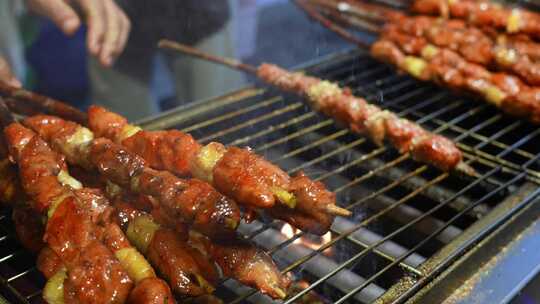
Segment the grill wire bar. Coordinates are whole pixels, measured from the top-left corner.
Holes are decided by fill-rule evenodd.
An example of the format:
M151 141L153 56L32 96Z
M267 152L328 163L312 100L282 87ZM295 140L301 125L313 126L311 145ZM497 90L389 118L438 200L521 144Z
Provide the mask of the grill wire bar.
M386 291L404 277L414 278L413 290L418 289L466 249L465 245L454 251L442 262L432 267L425 266L427 261L527 182L540 183L539 152L534 143L540 133L538 129L500 114L489 106L466 97L458 97L429 85L421 84L409 77L395 73L388 67L373 60L360 50L335 55L310 68L311 73L350 86L357 95L368 96L370 101L378 101L382 106L437 132L453 138L465 153L466 161L480 173L474 177L457 177L415 162L407 155L400 155L385 147L376 147L363 137L335 125L333 121L314 112L301 99L272 90L256 91L251 97L213 101L212 106L189 109L177 120L173 117L166 126L190 132L202 142L218 141L227 144L249 146L291 173L303 171L328 185L335 192L341 205L354 212L353 218L338 218L332 227L330 240L318 244L291 261L291 250L306 249L308 236L300 232L284 236L281 222L259 221L249 225L242 224L240 231L245 238L257 242L275 258L284 273L291 272L295 278L307 281L310 286L286 299L284 303L294 303L310 292L315 292L330 302L370 302L375 299L357 295L376 294ZM0 252L0 285L5 286L0 293L16 303L39 303L43 281L34 266L34 260L15 243L9 216L1 215L0 220L0 243L10 242ZM228 303L256 302L262 298L256 291L238 287L230 280L225 280L217 292ZM360 283L345 290L335 284L344 274L362 279ZM312 270L315 261L329 261L334 267L325 271ZM467 246L487 235L490 230L469 238ZM260 240L269 237L280 241L270 246ZM520 203L524 205L538 195L536 191ZM497 227L502 221L490 223L489 227ZM159 124L159 118L146 125ZM18 260L23 255L24 267ZM264 302L273 303L267 297Z

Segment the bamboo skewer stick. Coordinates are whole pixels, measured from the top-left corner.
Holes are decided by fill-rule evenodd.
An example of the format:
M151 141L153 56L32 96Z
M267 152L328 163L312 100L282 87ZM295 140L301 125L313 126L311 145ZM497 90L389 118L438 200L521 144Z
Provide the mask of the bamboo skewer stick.
M235 69L239 70L253 74L257 74L257 68L253 66L246 64L231 58L220 58L201 52L197 50L169 40L160 40L158 44L159 48L165 48L174 50L189 54L193 56L202 58L206 60L218 63L224 65L229 66Z
M346 40L352 43L357 45L362 48L369 49L370 45L357 37L353 35L347 30L340 26L317 11L312 7L304 0L295 0L295 3L305 11L309 16L322 24L330 30ZM365 29L372 32L377 32L380 30L367 26ZM352 23L345 19L341 18L345 23Z
M81 124L86 124L87 117L85 113L63 102L60 102L52 98L45 96L19 88L16 88L0 81L0 94L5 97L9 97L13 99L21 99L30 103L44 113L51 114L55 114L64 117Z
M363 48L369 48L369 44L365 42L351 34L346 30L341 27L328 19L319 13L304 0L295 0L295 3L301 8L306 11L309 16L322 24L326 27L333 31L337 34L345 39L354 43Z

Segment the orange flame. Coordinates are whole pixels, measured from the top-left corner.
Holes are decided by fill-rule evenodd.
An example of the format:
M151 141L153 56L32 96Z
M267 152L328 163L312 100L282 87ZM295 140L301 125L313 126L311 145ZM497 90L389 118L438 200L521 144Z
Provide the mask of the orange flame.
M318 250L321 246L331 241L332 240L332 236L331 232L327 232L327 233L320 237L309 237L303 236L298 238L293 241L293 244L301 244L305 246L314 250ZM293 227L289 224L285 223L282 227L280 232L289 239L293 238L296 234L300 232L300 230ZM330 247L323 252L329 254Z

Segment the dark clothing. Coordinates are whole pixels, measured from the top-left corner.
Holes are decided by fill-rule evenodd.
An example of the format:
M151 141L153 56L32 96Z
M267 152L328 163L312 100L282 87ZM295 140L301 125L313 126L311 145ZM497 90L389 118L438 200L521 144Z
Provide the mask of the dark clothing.
M197 43L221 29L228 20L230 16L228 2L223 0L124 0L124 8L133 25L131 39L130 43L132 43L136 46L146 46L150 45L155 46L158 40L164 38L192 45Z
M115 63L115 68L143 82L147 82L149 74L149 68L157 48L157 44L160 39L168 39L190 45L196 44L222 29L231 16L228 1L222 0L120 0L119 4L125 11L132 24L132 30L125 50ZM174 57L180 54L167 53Z

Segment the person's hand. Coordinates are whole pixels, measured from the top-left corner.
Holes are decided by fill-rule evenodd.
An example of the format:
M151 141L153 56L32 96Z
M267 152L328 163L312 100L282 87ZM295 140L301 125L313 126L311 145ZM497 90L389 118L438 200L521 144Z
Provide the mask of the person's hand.
M0 57L0 81L8 84L15 87L20 88L21 84L19 80L17 80L15 76L14 76L8 63L1 55Z
M130 22L125 13L117 5L113 0L27 0L28 7L34 12L48 18L58 26L67 35L72 35L81 26L81 20L76 11L80 13L88 27L87 40L87 46L90 53L98 58L101 63L105 66L110 66L116 58L123 50L127 41L131 27Z

